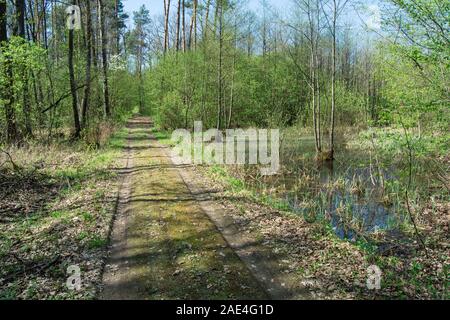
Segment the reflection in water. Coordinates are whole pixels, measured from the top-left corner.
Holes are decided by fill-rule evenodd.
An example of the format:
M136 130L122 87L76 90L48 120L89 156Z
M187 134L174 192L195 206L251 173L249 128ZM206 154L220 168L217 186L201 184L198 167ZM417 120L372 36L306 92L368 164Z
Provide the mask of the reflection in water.
M334 162L325 162L319 165L311 159L314 152L314 141L312 137L290 141L285 141L282 148L282 162L284 169L280 175L273 177L264 177L259 182L255 184L246 179L251 185L264 194L269 190L276 190L276 196L285 199L291 210L308 218L326 217L330 221L334 231L340 238L355 240L360 233L370 233L382 230L394 230L400 221L398 206L382 200L384 192L380 186L380 181L387 181L397 179L392 175L393 169L376 169L369 154L357 154L345 148L345 144L341 142L339 149L338 160Z
M387 206L373 199L367 198L363 199L359 196L354 195L348 192L333 191L324 199L328 200L324 203L319 197L316 201L321 202L316 206L312 207L303 205L299 201L299 195L294 193L286 193L285 198L293 212L307 216L316 215L325 215L330 218L331 224L336 234L341 238L352 239L356 238L357 232L353 230L353 226L358 226L358 231L368 233L389 229L396 224L397 220L396 209L392 206ZM310 212L315 210L317 212Z

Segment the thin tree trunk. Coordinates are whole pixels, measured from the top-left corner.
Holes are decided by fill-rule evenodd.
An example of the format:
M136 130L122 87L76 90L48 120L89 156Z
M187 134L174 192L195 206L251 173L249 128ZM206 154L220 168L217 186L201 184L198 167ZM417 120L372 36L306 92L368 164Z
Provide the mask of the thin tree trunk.
M170 10L170 6L171 0L166 0L164 1L165 9L165 22L164 46L164 54L166 54L169 48L169 24Z
M42 30L43 36L43 40L44 46L48 51L48 45L47 26L47 17L46 4L46 0L42 0L43 20L42 22L43 26Z
M15 31L14 33L15 35L20 37L25 38L25 4L24 0L16 0L15 3L16 14L15 12L16 22Z
M145 105L144 104L144 93L143 82L142 63L139 63L139 69L138 73L139 83L139 111L142 115L143 114Z
M39 43L41 43L41 26L39 14L39 10L37 1L33 1L34 5L34 13L35 33L35 41Z
M331 120L330 127L331 125L330 132L330 150L329 159L332 160L334 159L335 145L334 147L335 140L334 142L335 136L335 123L336 101L336 33L337 11L337 0L333 0L333 9L332 32L332 71L331 80L332 84L331 93L332 97L331 98Z
M28 75L24 69L21 75L23 83L22 102L22 110L24 118L25 130L25 135L28 137L32 136L31 111L30 103L29 98L29 88ZM26 9L24 0L16 0L15 5L16 12L15 13L16 21L16 25L14 35L23 38L25 41L25 19Z
M217 35L217 27L219 16L219 12L221 4L220 6L219 2L222 0L217 0L215 12L214 19L213 27L213 31L214 39Z
M316 60L316 39L314 23L313 11L310 0L308 1L305 8L308 19L309 27L308 33L308 38L310 49L310 79L309 83L311 90L311 102L312 108L313 122L314 136L316 152L317 159L320 159L321 148L320 144L318 119L317 108L317 73L318 75Z
M233 59L233 65L231 82L230 97L230 102L228 115L227 128L229 129L231 127L232 121L233 110L235 97L235 76L236 58L236 54L234 54Z
M318 61L318 56L316 56L316 64L317 68L316 81L317 104L317 124L318 138L319 152L322 152L322 131L321 122L322 118L321 113L321 90L320 75Z
M139 110L141 114L144 112L144 98L143 77L143 72L144 56L143 48L145 39L144 38L143 30L143 26L141 25L136 26L136 27L138 31L138 39L139 45L137 49L137 70L139 85L138 83L139 103Z
M95 70L99 69L98 68L99 60L99 55L98 51L100 35L99 34L99 30L100 28L98 27L100 18L99 17L99 10L98 3L96 7L95 18L96 18L95 29L93 23L92 43L93 41L92 50L93 65Z
M5 117L7 125L7 143L9 144L17 142L18 137L14 107L14 102L13 85L14 87L11 63L10 58L7 58L3 67L5 68L5 73L8 80L4 85L1 91L0 90L0 95L4 98L5 102L4 103ZM0 0L0 44L8 42L7 31L7 0Z
M320 71L321 67L319 57L320 33L321 24L320 17L320 0L316 0L316 23L315 47L314 53L315 57L316 80L317 108L317 124L318 146L318 151L322 153L322 139L321 118L321 94Z
M205 19L203 29L203 33L204 41L206 41L208 32L209 21L209 17L211 2L211 0L207 0L206 8Z
M202 121L205 122L207 117L206 112L206 104L208 89L208 85L210 77L210 73L208 69L208 52L207 29L209 25L209 20L210 0L208 0L206 6L205 18L203 22L202 32L203 34L202 48L203 52L202 57L203 57L203 61L202 84L203 82L202 91L201 105L202 115Z
M37 43L38 41L36 33L36 27L35 12L34 14L35 7L33 4L32 0L28 0L28 7L30 8L29 13L29 19L31 22L28 27L29 37L32 41Z
M182 0L182 48L183 52L186 52L186 29L185 12L185 0Z
M180 33L181 15L181 0L178 0L177 17L176 34L175 45L176 51L179 51L180 49Z
M99 4L100 30L101 43L102 57L102 62L103 82L104 104L105 114L108 118L111 116L111 112L109 96L108 73L108 67L107 44L106 30L105 21L105 5L104 0L99 0Z
M193 12L191 20L189 36L189 49L191 49L193 47L195 51L197 44L197 14L198 4L198 0L194 0L193 5Z
M227 127L228 129L231 127L233 111L234 101L234 96L235 76L236 63L237 43L237 33L238 31L236 18L235 17L234 34L234 49L233 56L232 71L231 86L230 103L228 115Z
M115 0L114 5L114 9L115 29L115 54L118 55L120 54L120 30L119 25L120 21L119 14L119 0Z
M69 33L69 41L68 48L69 46L68 60L69 72L70 84L72 100L72 105L74 121L74 138L80 138L81 128L78 108L77 91L77 87L75 78L74 63L74 30L70 28ZM71 3L75 4L75 0Z
M311 73L311 91L312 99L313 119L314 133L315 139L316 153L319 157L320 151L319 138L318 134L317 115L316 93L316 71L315 67L314 50L314 45L315 44L311 43L311 59L310 63Z
M7 143L10 144L17 142L19 137L17 128L15 111L14 108L14 94L13 89L14 85L12 69L10 58L5 61L6 75L8 79L5 90L5 116L7 123Z
M84 97L82 109L82 126L86 128L87 122L87 117L90 100L91 86L91 76L92 54L92 18L91 5L90 0L86 1L86 73L85 77L86 85L84 93Z
M222 74L223 54L223 7L222 0L219 0L216 11L217 15L217 19L219 20L219 49L218 82L218 107L217 114L217 129L220 130L222 126L223 99L223 78Z
M57 22L56 11L56 0L52 0L52 4L51 25L52 38L53 48L53 56L55 63L55 65L56 69L59 65L59 52L58 48L59 48L58 44L59 36L58 38L58 33L56 27Z
M5 42L8 40L7 37L7 5L6 1L8 0L0 0L0 44L1 42Z

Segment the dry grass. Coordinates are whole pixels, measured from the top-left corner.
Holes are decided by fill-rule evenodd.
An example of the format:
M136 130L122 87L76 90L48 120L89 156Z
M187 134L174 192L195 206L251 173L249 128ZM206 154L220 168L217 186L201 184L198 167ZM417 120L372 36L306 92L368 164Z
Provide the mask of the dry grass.
M101 149L96 150L81 143L75 144L29 145L19 149L9 149L8 151L17 167L13 168L10 161L5 161L5 154L0 162L4 164L0 169L0 297L4 299L88 299L96 296L100 283L106 248L118 188L116 176L113 169L118 165L116 160L120 157L123 134L119 133ZM82 273L82 290L72 291L66 287L67 269L69 265L79 265Z
M310 289L314 297L320 299L448 299L449 255L449 203L436 203L427 207L421 214L420 227L425 237L428 249L428 257L414 238L400 238L394 234L379 233L371 235L378 245L378 247L364 241L352 242L339 239L325 219L309 223L302 216L278 209L272 205L259 201L250 190L233 188L235 178L216 174L207 167L197 167L198 179L216 191L215 195L222 203L226 210L240 226L242 232L252 233L279 255L285 264L286 272L295 276ZM371 265L376 265L382 269L382 289L378 291L368 290L366 286L367 268Z

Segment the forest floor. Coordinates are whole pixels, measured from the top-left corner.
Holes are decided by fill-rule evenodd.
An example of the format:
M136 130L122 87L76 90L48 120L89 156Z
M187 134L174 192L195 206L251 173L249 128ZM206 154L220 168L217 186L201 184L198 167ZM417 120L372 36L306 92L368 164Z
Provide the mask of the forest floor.
M98 295L107 248L111 222L115 212L118 184L116 168L120 165L127 131L119 130L101 149L89 148L86 144L63 140L49 144L41 143L29 144L20 148L8 148L11 158L3 154L0 161L0 299L93 299ZM71 266L78 266L81 272L81 290L68 290L66 283L70 275L67 270Z
M380 256L357 244L339 239L326 224L308 222L301 217L258 200L220 167L174 165L170 160L167 136L156 131L148 118L135 117L112 137L107 145L98 150L73 145L35 146L10 151L14 156L14 165L2 165L0 172L0 299L286 299L373 299L396 298L447 298L447 276L448 249L444 243L429 251L432 259L420 255ZM368 290L366 283L370 265L378 265L383 271L382 290ZM78 266L81 272L81 290L70 290L66 284L69 266ZM9 163L11 159L5 156L0 163Z

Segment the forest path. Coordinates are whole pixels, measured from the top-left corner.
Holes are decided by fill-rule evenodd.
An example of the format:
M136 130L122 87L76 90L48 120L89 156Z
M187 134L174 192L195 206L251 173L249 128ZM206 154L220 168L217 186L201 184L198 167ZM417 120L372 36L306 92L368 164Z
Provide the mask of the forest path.
M182 172L188 173L189 167L172 165L168 150L152 137L152 122L147 118L133 118L127 125L129 132L126 165L121 170L122 185L119 195L118 211L112 232L110 253L103 276L103 291L100 298L109 300L122 299L150 300L157 299L265 299L269 296L251 271L230 246L216 226L204 211L197 195L193 194L182 176ZM206 204L206 209L212 208Z

